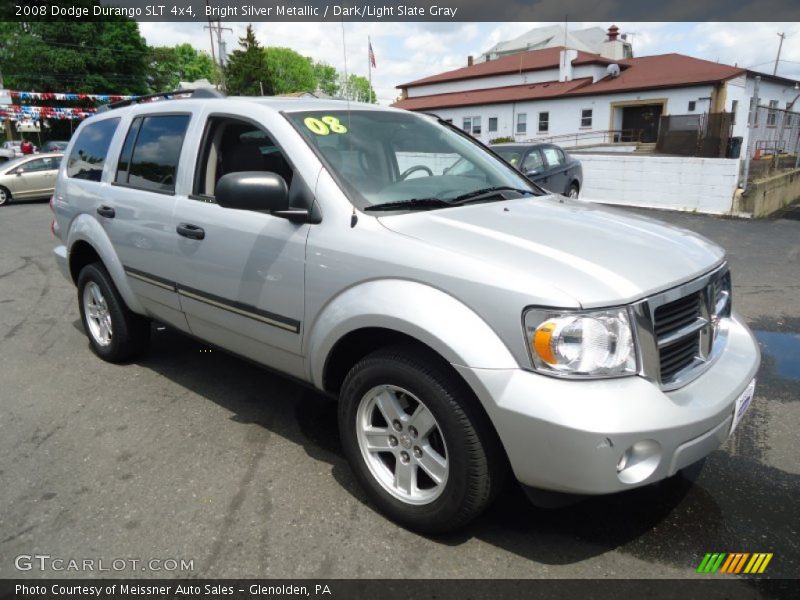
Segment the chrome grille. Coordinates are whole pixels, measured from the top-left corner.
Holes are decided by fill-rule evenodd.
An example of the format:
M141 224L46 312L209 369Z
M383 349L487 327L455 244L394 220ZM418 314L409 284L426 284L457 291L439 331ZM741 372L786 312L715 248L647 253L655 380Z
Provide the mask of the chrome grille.
M714 355L714 345L722 318L731 315L730 277L727 267L723 266L714 272L689 283L650 298L647 302L656 361L651 375L659 380L663 387L675 388L691 380Z
M679 330L696 321L701 314L702 293L698 292L664 305L657 308L654 317L654 332L659 340Z

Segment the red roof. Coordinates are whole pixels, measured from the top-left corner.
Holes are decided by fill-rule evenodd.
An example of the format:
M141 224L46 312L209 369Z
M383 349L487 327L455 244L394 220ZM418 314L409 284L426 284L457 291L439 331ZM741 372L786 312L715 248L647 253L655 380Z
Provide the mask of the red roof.
M551 97L604 94L621 92L719 83L745 73L744 69L673 53L627 59L618 61L622 72L616 77L607 76L593 84L590 78L579 79L568 82L547 82L530 85L509 86L486 89L411 97L399 101L392 106L415 110L530 100ZM505 71L488 73L485 68L478 73L473 70L493 62L498 63L514 58L518 65L522 59L525 64L542 64L551 59L555 50L556 63L543 68L558 68L558 48L524 53L446 73L420 80L412 85L452 80L451 75L463 71L470 71L470 77L458 76L462 79L498 74ZM596 55L580 53L573 65L593 62L579 56L592 57ZM535 60L531 55L544 55ZM602 64L612 64L606 58Z
M407 98L394 103L394 107L410 110L428 110L447 107L451 107L502 103L546 98L565 95L576 89L591 83L591 78L583 78L566 82L542 82L538 83L449 93Z
M521 72L558 68L562 46L514 54L494 60L488 61L427 77L397 86L403 88L427 84L468 79ZM578 55L573 61L573 66L588 64L599 64L606 65L615 62L599 55L578 51Z
M607 77L579 92L586 94L598 94L622 91L663 88L668 87L683 87L691 85L718 83L745 73L744 69L674 53L661 55L647 56L622 60L619 63L622 68L619 77Z

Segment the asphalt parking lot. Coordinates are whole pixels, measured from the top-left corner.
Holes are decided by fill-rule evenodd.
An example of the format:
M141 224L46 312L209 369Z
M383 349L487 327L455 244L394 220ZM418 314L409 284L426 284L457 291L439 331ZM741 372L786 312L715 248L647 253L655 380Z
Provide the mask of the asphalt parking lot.
M16 571L13 558L24 553L66 558L194 560L193 571L142 573L125 569L118 575L194 577L368 578L692 577L705 552L774 552L766 577L796 577L800 570L800 454L797 443L800 420L800 217L747 221L672 213L655 213L667 221L699 232L727 247L734 276L734 303L759 336L764 356L754 403L734 437L711 456L695 481L682 477L621 495L591 499L571 507L547 511L533 508L513 485L486 514L461 533L430 540L399 528L371 509L346 465L338 445L335 404L303 387L168 330L156 331L151 353L131 365L104 364L91 353L79 321L75 290L59 273L51 256L50 213L46 203L19 203L0 208L0 577L87 576L93 573Z

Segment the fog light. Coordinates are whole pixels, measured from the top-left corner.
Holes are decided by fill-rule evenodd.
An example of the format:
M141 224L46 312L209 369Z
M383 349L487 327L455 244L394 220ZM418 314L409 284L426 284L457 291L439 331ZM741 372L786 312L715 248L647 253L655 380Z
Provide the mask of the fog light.
M641 483L653 474L657 468L661 460L662 454L660 444L654 440L642 440L634 444L627 449L620 458L616 468L619 480L624 483L631 484Z

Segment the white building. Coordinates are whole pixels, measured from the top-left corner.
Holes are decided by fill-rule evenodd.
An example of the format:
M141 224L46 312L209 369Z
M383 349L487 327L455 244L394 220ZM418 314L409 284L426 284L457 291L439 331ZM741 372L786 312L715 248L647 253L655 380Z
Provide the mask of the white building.
M611 27L599 54L557 47L515 53L399 85L402 97L393 106L407 109L434 113L460 127L485 142L502 136L524 141L578 134L584 144L629 137L645 143L657 141L660 115L678 115L725 111L734 113L733 136L746 137L748 113L756 76L760 76L759 105L787 108L798 95L798 82L737 67L675 54L625 58L627 42L619 39L617 27Z

